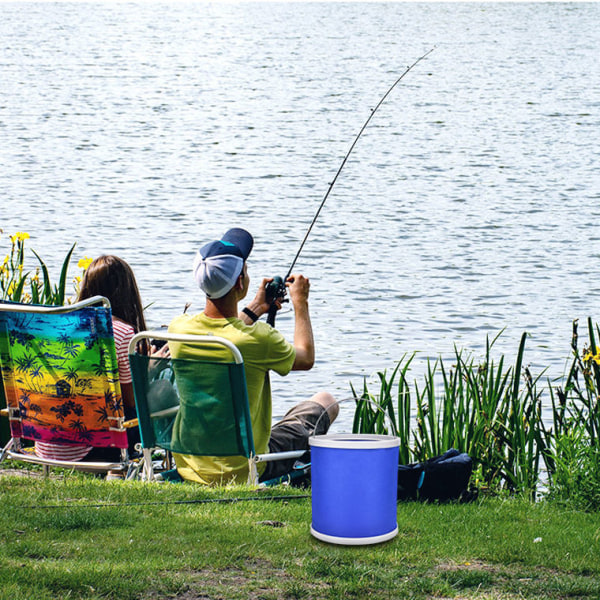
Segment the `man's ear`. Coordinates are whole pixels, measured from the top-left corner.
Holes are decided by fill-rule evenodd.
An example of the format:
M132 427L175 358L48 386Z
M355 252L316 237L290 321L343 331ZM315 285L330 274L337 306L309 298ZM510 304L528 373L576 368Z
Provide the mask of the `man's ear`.
M237 279L234 287L239 290L243 290L244 285L243 281L244 277L243 271L238 277Z

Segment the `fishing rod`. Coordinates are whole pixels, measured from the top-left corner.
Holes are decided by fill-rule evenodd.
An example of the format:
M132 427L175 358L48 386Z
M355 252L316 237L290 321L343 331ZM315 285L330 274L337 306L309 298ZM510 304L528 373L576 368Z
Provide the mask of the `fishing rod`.
M435 46L420 57L403 72L389 88L374 108L358 133L329 186L304 237L287 273L285 278L277 276L267 286L267 298L271 304L268 312L267 323L273 326L275 322L275 316L278 310L277 301L283 302L286 295L286 287L285 283L290 276L299 256L326 201L349 157L362 134L376 112L399 82L420 62L433 52Z

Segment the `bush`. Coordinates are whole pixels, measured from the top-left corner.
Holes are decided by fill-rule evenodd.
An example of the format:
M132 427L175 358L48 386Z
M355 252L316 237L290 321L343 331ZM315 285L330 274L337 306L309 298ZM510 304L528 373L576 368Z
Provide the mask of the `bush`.
M548 495L549 499L573 506L575 508L588 511L595 511L600 509L600 447L591 444L583 429L578 427L574 429L571 433L558 436L555 440L555 466Z

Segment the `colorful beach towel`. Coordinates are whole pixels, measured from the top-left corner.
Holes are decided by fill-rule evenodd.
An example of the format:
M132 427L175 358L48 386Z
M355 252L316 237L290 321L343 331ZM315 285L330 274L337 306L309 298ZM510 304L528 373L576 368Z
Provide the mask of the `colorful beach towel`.
M10 413L11 437L44 442L91 445L89 446L127 448L127 436L122 424L124 418L110 308L102 307L84 307L71 312L58 314L11 312L0 311L0 361L5 399Z

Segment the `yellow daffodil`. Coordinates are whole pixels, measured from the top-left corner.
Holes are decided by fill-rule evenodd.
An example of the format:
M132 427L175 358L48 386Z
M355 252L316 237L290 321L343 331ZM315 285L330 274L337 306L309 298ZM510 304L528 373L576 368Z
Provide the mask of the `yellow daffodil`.
M93 261L93 259L87 257L83 257L85 258L79 260L78 263L78 267L84 270L86 270Z
M14 245L15 242L22 242L30 238L29 234L26 232L17 232L12 236L10 236L11 241Z

